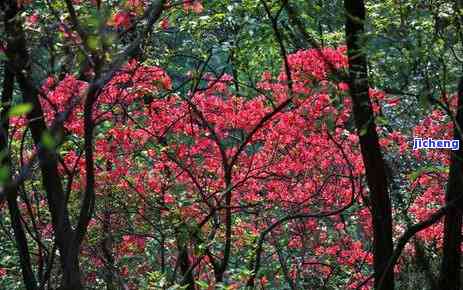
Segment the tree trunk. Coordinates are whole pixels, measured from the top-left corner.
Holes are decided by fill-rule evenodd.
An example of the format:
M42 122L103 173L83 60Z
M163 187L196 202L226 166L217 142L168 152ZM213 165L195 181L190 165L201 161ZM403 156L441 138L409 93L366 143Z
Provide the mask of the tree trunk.
M105 259L105 265L106 269L105 278L106 290L115 290L116 288L114 281L114 274L115 264L113 250L112 220L112 200L113 198L110 186L107 190L107 195L104 199L103 224L103 234L104 236L101 245L103 256ZM109 172L111 171L112 165L110 161L106 161L106 171Z
M78 255L72 254L67 257L63 257L61 260L63 275L61 281L61 286L58 290L80 290L84 289L81 280L81 276L78 258L77 259Z
M463 202L459 201L457 207L452 207L445 216L444 223L444 236L443 255L440 272L439 281L439 289L456 290L460 290L460 269L462 236L461 232L462 228L462 217L461 210L463 207ZM449 176L445 199L447 203L460 197L462 193L463 185L463 174L462 170L463 162L463 158L462 137L456 125L454 131L454 139L460 140L460 147L456 152L452 151L451 158ZM460 80L458 90L458 106L456 119L456 123L461 129L463 126L463 76Z
M78 260L79 250L80 244L76 242L74 231L71 226L60 174L58 168L58 158L54 148L47 148L42 145L42 135L49 131L44 120L44 115L39 99L39 90L31 83L32 77L30 56L26 47L26 39L20 18L17 16L19 12L17 0L9 0L1 3L4 7L4 20L7 37L6 55L11 63L14 74L22 93L23 102L32 104L32 110L27 114L28 124L35 147L37 148L39 164L42 175L42 185L46 193L49 211L50 211L55 238L60 254L63 273L61 290L79 290L83 288L80 279L80 272Z
M188 253L188 248L186 244L185 245L183 241L178 244L179 256L178 254L179 264L180 268L182 272L183 280L182 287L186 286L185 290L195 290L195 283L192 269L190 269L191 266Z
M373 228L373 246L375 289L380 290L394 290L394 280L393 269L388 269L387 273L383 273L393 251L392 232L392 218L390 197L388 191L386 169L378 140L371 101L369 97L369 88L367 66L367 58L362 45L364 31L365 9L363 0L345 0L344 4L347 15L346 24L346 39L348 51L349 73L349 88L352 99L355 124L359 135L361 151L365 168L371 203Z
M37 283L33 271L27 242L27 238L21 220L21 214L17 200L17 192L14 188L10 188L8 185L11 181L11 175L9 174L6 188L5 189L6 196L10 217L15 239L16 247L18 251L23 280L26 290L33 290L37 289ZM4 65L3 85L1 101L1 121L0 144L0 152L5 153L5 157L2 158L1 163L1 167L7 167L9 173L11 173L11 169L10 154L8 146L9 134L9 120L8 113L10 109L13 95L14 85L14 71L12 70L10 61L6 61Z

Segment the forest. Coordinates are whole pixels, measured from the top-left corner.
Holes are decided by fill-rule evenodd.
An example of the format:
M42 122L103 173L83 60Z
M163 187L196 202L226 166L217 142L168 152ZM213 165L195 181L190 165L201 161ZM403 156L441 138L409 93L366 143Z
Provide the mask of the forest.
M462 290L463 153L463 0L0 0L0 290L297 290Z

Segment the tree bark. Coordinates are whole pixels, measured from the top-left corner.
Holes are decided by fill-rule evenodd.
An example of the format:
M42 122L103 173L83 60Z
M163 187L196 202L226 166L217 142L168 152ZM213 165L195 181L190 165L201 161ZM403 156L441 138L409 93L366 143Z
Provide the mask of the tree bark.
M19 12L17 0L10 0L3 3L4 7L5 15L4 23L8 41L7 45L6 54L13 67L14 74L21 90L23 97L23 102L32 104L33 108L27 115L28 123L34 144L37 148L39 164L42 175L42 184L46 194L48 205L52 220L52 224L55 235L55 239L60 253L60 258L62 270L62 284L60 289L65 290L78 290L82 289L79 265L78 260L79 248L74 241L74 233L70 221L60 175L58 169L58 160L56 152L51 148L47 148L42 145L42 135L48 131L47 125L45 124L43 111L39 99L39 93L36 87L32 83L31 63L29 54L27 50L26 39L20 20L17 16Z
M113 241L114 243L112 232L112 199L113 199L111 186L107 190L107 195L104 200L103 221L103 234L104 236L101 245L103 256L105 259L105 265L106 269L105 278L106 290L115 290L116 288L114 278L114 274L115 264L113 250ZM106 171L110 173L112 165L110 161L106 161Z
M346 14L346 39L348 51L349 73L349 88L352 99L355 124L359 135L361 151L365 168L367 183L369 188L372 213L373 231L373 246L375 289L380 290L394 290L394 280L393 269L387 269L382 284L379 279L383 274L384 270L393 251L392 232L392 218L390 197L388 191L386 169L384 160L380 149L372 105L369 95L369 88L367 66L367 58L361 43L364 32L365 8L363 0L345 0L344 5Z
M450 209L447 213L444 220L444 234L443 255L439 278L439 289L454 290L459 290L461 285L460 277L461 251L462 233L461 235L462 225L462 213L463 203L458 201L457 206ZM454 139L460 140L460 147L456 152L452 151L450 166L448 183L445 198L446 203L456 199L462 194L461 190L463 187L463 174L462 170L463 162L463 146L461 135L457 126L463 128L463 76L460 80L458 90L458 100L456 122L454 129Z
M178 241L178 249L179 253L178 256L180 269L182 272L183 279L184 283L182 283L183 288L184 287L186 286L185 290L195 290L195 282L193 274L193 272L190 268L191 264L189 259L188 248L185 241Z
M15 239L16 247L18 252L24 285L27 290L37 290L37 283L32 268L30 254L27 242L27 238L21 220L21 215L17 199L17 191L7 185L5 189L7 203ZM9 133L9 119L8 115L11 105L14 87L14 73L11 68L10 62L8 60L4 65L3 87L1 101L1 121L0 144L0 152L6 153L5 154L1 161L1 167L7 167L9 173L8 177L7 184L11 182L11 169L10 154L8 145Z

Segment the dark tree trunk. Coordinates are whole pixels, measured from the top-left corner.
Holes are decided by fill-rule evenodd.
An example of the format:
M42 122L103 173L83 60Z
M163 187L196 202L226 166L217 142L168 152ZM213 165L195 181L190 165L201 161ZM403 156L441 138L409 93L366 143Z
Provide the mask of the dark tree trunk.
M32 270L29 249L28 250L27 238L21 223L21 215L16 198L15 192L8 192L7 202L11 220L12 226L14 233L15 241L19 256L20 263L25 289L30 290L34 290L38 289L36 279Z
M63 274L61 281L61 286L58 290L82 290L83 286L81 280L81 276L78 258L78 255L70 254L69 256L61 259Z
M51 215L55 238L61 258L60 260L63 272L62 285L62 290L75 290L82 289L82 285L80 282L80 273L78 261L79 249L80 244L77 244L75 240L75 233L72 229L67 208L66 201L58 168L58 161L56 153L52 149L43 147L41 143L43 134L48 131L43 119L43 112L38 99L38 92L30 84L23 74L17 74L18 82L23 94L24 101L33 104L33 109L28 115L29 125L34 143L38 149L38 157L42 175L42 183L46 193L48 205Z
M51 148L47 148L42 145L42 135L48 131L47 125L45 124L43 111L39 99L39 93L36 87L32 84L31 63L26 44L26 39L20 18L16 16L19 12L17 1L13 0L3 1L5 30L8 37L6 54L10 62L23 96L23 102L32 104L33 108L27 115L28 123L34 144L37 149L40 168L42 175L42 184L47 196L48 207L51 215L53 228L55 234L55 238L60 254L61 265L63 272L61 290L78 290L82 289L78 258L80 244L76 243L75 234L71 226L61 179L58 169L58 160L56 152Z
M391 203L388 191L386 169L378 140L371 101L369 97L369 88L367 66L367 58L362 46L364 31L365 9L363 0L344 0L346 15L346 39L348 51L350 93L352 98L355 123L359 135L361 151L366 172L367 181L369 189L373 223L373 245L375 290L394 290L394 281L393 268L389 269L384 273L385 268L393 252Z
M186 290L195 290L195 283L192 269L190 269L191 265L189 258L188 251L188 249L186 245L180 242L178 246L179 254L178 256L180 269L181 270L183 277L183 281L182 286L187 286Z
M105 263L106 269L105 278L106 290L115 290L114 275L115 264L113 252L113 246L112 223L111 219L112 215L112 193L110 187L104 201L103 222L103 234L104 236L101 244L103 255L105 259ZM111 161L107 161L106 166L106 171L110 172L112 167Z
M460 290L460 275L461 247L462 237L461 233L462 227L462 215L461 210L463 207L463 202L459 201L457 207L450 208L444 219L444 236L443 255L440 272L439 283L439 289L456 290ZM462 170L463 162L463 158L462 137L456 125L454 131L454 139L460 140L460 148L456 151L452 151L451 158L449 176L445 199L447 203L458 198L463 194L461 191L463 188L463 174ZM463 128L463 77L461 77L458 89L458 107L457 111L456 122L460 128Z
M414 243L415 255L415 262L418 268L424 272L428 285L429 289L433 290L437 290L437 283L436 276L432 271L431 263L426 255L425 249L421 241L416 238L415 239Z
M105 258L105 263L106 269L105 278L106 290L115 290L114 279L114 271L115 265L114 267L113 246L113 240L111 231L111 216L110 209L106 208L103 214L103 231L104 237L102 243L102 247L103 255Z
M5 191L10 217L15 239L16 247L18 251L23 280L26 290L33 290L37 289L37 283L32 268L26 234L25 233L21 221L21 215L17 200L17 191L13 188L6 187ZM0 144L0 152L5 153L5 157L1 160L1 166L4 167L4 166L8 167L8 171L11 172L10 155L8 146L9 132L9 120L8 113L11 106L10 104L12 100L14 85L14 73L9 62L5 62L4 66L3 87L1 101L1 121ZM9 181L11 181L9 176Z

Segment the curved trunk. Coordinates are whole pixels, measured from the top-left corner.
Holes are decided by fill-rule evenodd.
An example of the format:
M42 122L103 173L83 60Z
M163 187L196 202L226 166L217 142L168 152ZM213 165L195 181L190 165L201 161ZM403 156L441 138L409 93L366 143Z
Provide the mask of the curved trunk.
M456 207L450 208L445 217L444 222L444 234L443 255L440 272L439 281L439 289L454 290L459 290L461 283L460 279L461 249L462 236L461 232L462 228L462 217L461 208L463 208L462 202L460 200ZM460 80L458 91L458 105L456 120L456 125L454 131L454 139L460 140L460 148L456 151L452 151L447 189L445 199L447 203L460 197L462 193L461 190L463 187L463 173L462 169L463 163L463 155L462 140L460 132L457 127L463 128L463 76Z
M14 234L16 246L19 256L24 285L27 290L33 290L37 289L37 282L33 272L30 254L28 246L27 237L21 221L21 214L17 199L17 189L7 186L4 191L5 192L12 226ZM9 135L9 118L8 113L10 109L13 97L14 83L15 79L11 61L6 61L4 65L3 86L1 100L1 121L0 144L0 152L6 153L5 157L1 160L1 167L7 167L9 172L11 171L10 156L8 143ZM10 14L7 16L16 15L15 11L7 10ZM9 183L12 181L9 175Z
M7 47L5 52L12 65L12 69L22 94L22 102L32 104L32 110L27 114L28 124L35 147L37 148L39 164L42 176L42 185L46 193L48 206L51 216L55 239L61 258L61 265L63 272L61 289L66 290L80 290L82 287L78 258L80 244L76 242L75 233L71 226L65 197L62 185L61 175L58 169L58 158L56 153L53 148L46 148L46 146L42 146L42 138L43 134L49 131L43 117L44 116L41 104L39 100L39 91L31 82L32 77L30 56L27 49L25 34L22 25L17 15L19 13L17 0L9 0L2 4L5 5L5 30L8 37Z
M191 268L191 264L189 259L188 250L187 246L184 244L180 244L180 242L178 246L179 254L178 256L180 269L181 271L183 276L183 280L182 287L187 287L183 289L190 290L195 290L195 283L193 274L193 270L189 268Z
M394 290L394 277L392 267L384 273L385 268L393 252L392 229L392 219L391 204L388 190L386 168L380 148L371 101L369 97L369 88L367 66L367 58L362 45L364 32L365 8L363 0L345 0L344 4L347 15L346 24L346 39L348 51L349 73L349 88L352 99L354 116L356 128L359 135L360 145L369 189L373 223L373 247L375 290Z
M63 273L60 290L80 290L84 289L81 280L81 276L79 264L76 254L71 256L72 257L68 257L61 260Z

